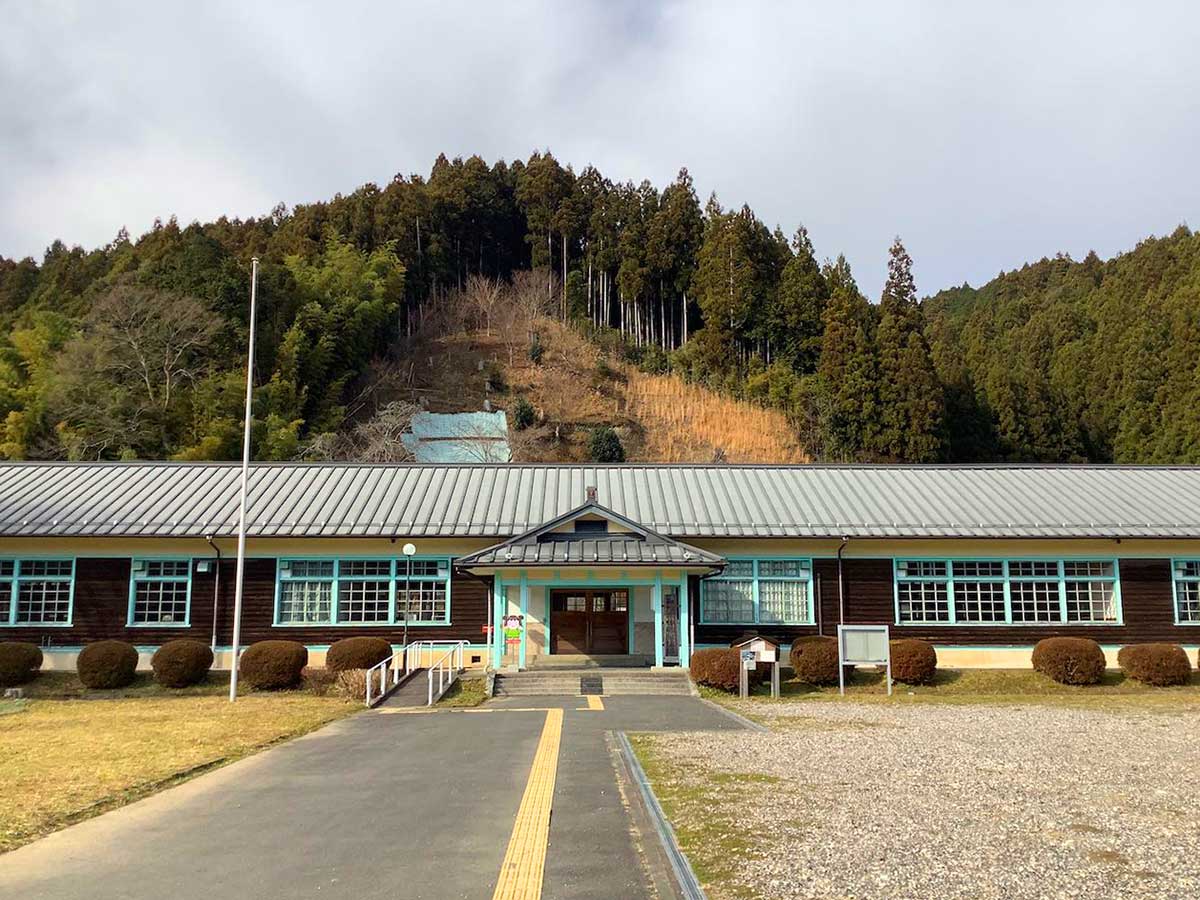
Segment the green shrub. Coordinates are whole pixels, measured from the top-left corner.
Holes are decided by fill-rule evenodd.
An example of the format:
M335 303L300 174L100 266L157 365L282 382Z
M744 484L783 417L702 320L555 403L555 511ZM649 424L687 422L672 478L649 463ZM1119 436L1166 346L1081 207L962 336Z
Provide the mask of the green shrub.
M796 679L801 682L813 685L826 685L837 684L839 680L838 670L839 658L837 639L829 636L811 635L798 638L793 642L790 653L790 661Z
M182 688L197 684L204 680L214 661L213 653L208 645L198 641L185 639L169 641L163 644L154 654L151 661L151 666L156 681L168 688Z
M625 452L619 437L612 427L604 425L591 429L588 439L588 450L590 458L595 462L604 463L619 463L625 461Z
M516 401L513 407L512 416L512 423L515 430L523 430L533 425L536 418L534 407L525 397L520 397Z
M1180 645L1167 643L1143 643L1125 646L1118 652L1118 664L1126 676L1152 686L1167 686L1187 684L1191 678L1191 665L1186 653Z
M486 383L490 390L497 393L503 393L507 391L507 383L505 378L503 369L499 363L494 360L490 360L486 365L484 370Z
M0 687L14 686L28 682L41 667L43 660L42 650L33 643L14 641L0 642Z
M908 684L926 684L932 681L936 675L937 655L933 645L927 641L915 639L901 639L891 641L890 648L892 676L895 681Z
M741 660L739 651L731 648L710 648L692 652L690 660L690 671L692 679L695 683L731 692L737 692L740 687ZM753 685L761 682L763 676L755 670L748 671L749 684Z
M534 332L532 336L528 353L530 361L535 365L540 365L543 359L545 351L545 347L541 339L540 333Z
M359 636L340 640L331 645L326 655L325 667L331 671L336 672L358 669L368 669L385 659L391 658L393 651L391 644L383 638L371 636Z
M1062 684L1084 685L1097 684L1102 680L1106 667L1105 656L1098 643L1091 639L1072 637L1056 637L1040 640L1032 652L1032 667L1038 672Z
M84 686L91 689L113 689L127 686L134 680L139 657L136 648L131 644L122 641L106 640L86 645L81 651L77 660L77 674Z
M239 675L250 688L270 690L294 687L299 683L302 671L307 663L308 652L304 645L296 642L283 640L268 640L253 643L240 655Z
M657 347L647 347L643 353L638 365L640 370L649 374L660 375L670 373L670 360L666 353Z

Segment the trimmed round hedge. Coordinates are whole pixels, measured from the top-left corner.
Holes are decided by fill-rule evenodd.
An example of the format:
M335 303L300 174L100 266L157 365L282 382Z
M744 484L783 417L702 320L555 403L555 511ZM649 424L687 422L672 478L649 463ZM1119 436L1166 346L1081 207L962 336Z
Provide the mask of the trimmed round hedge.
M690 657L690 671L693 681L699 684L731 692L739 691L740 684L741 660L739 650L728 648L710 648L696 651ZM756 669L748 671L749 685L756 685L762 681L762 676Z
M891 641L890 648L892 676L895 681L914 685L927 684L934 680L937 669L937 657L935 649L931 643L917 639L900 639Z
M1106 661L1103 651L1098 643L1092 639L1073 637L1055 637L1041 640L1036 644L1032 654L1032 667L1038 672L1062 684L1081 685L1097 684L1101 681L1106 669Z
M139 656L136 647L126 642L111 640L105 640L85 645L77 659L77 675L84 686L90 689L113 689L127 686L133 682L136 673Z
M251 688L263 690L283 689L296 686L301 681L301 674L307 663L308 651L304 645L296 642L283 640L267 640L252 644L241 654L239 666L240 677Z
M170 688L182 688L197 684L204 680L214 661L213 653L208 645L198 641L183 639L166 642L153 654L151 665L155 679L159 683Z
M37 645L27 642L8 641L0 643L0 688L23 684L31 680L40 668L43 661L42 651Z
M391 658L393 651L391 644L385 639L372 636L362 636L342 639L331 645L326 653L325 666L329 671L338 672L357 669L368 669L385 659Z
M836 638L829 636L811 635L798 638L793 642L790 652L790 661L796 680L813 685L826 685L837 684L839 680L838 666L839 662L839 652Z
M1151 686L1169 686L1186 684L1190 681L1192 673L1190 661L1182 647L1176 644L1151 642L1125 646L1118 652L1118 664L1126 676Z

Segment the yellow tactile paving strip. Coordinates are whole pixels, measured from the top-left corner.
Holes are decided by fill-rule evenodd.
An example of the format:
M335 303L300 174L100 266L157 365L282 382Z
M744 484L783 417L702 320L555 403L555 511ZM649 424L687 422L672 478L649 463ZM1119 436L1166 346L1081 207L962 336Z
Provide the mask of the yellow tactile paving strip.
M563 709L548 709L525 792L521 801L492 900L538 900L541 895L563 720Z
M586 697L587 703L587 709L597 711L603 711L605 707L600 696L593 695L589 695Z

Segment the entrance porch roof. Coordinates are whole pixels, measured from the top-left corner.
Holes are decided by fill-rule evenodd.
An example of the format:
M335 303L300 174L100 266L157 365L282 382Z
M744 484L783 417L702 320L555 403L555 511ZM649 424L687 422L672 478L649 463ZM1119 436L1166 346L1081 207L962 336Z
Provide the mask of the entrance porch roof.
M655 532L590 500L581 506L528 532L460 558L454 564L461 569L508 567L564 566L613 567L648 566L720 570L727 562L720 556Z

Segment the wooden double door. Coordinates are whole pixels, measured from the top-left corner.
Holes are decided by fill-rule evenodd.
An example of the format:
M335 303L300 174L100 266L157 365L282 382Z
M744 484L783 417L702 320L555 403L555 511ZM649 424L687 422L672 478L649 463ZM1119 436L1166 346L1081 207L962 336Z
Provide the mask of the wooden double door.
M629 591L624 589L596 590L564 590L551 590L550 652L560 654L627 654L629 629Z

